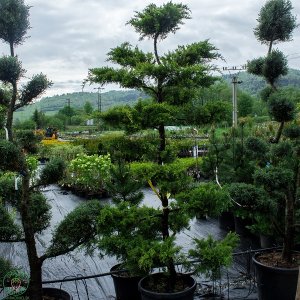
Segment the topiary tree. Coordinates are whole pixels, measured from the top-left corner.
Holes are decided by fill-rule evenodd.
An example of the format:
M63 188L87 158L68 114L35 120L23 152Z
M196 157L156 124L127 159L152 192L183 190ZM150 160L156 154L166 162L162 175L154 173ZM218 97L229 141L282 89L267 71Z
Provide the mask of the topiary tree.
M164 160L162 156L166 148L165 125L170 125L176 121L174 117L182 104L190 100L196 92L197 88L211 85L216 79L209 73L213 68L210 62L220 57L214 46L207 41L199 42L184 46L180 46L175 50L160 56L158 49L158 42L167 38L170 33L174 33L178 30L184 19L190 19L190 11L186 5L169 2L159 7L154 4L150 4L141 12L136 12L135 15L127 24L132 25L136 31L140 34L140 40L147 38L153 40L153 52L144 52L137 47L133 47L130 43L126 42L117 47L112 49L108 54L108 60L113 63L118 64L118 68L109 67L95 68L89 70L88 82L100 84L116 83L125 88L133 88L142 91L151 98L150 102L135 111L143 113L141 118L133 119L135 124L140 124L142 117L149 116L142 124L142 126L154 127L158 130L160 142L158 157L158 162L161 164ZM142 127L137 125L136 131Z
M18 88L18 84L21 78L24 77L25 71L22 67L21 62L15 54L15 47L20 45L25 41L27 32L30 27L29 20L29 6L25 5L23 0L2 0L0 3L0 9L1 13L0 20L0 38L3 42L8 44L10 48L10 55L5 55L0 58L0 80L4 85L9 87L10 93L6 95L4 89L0 87L0 105L5 106L7 110L6 117L6 128L9 140L12 141L13 137L12 127L13 123L13 113L19 108L29 104L43 93L47 88L51 86L51 83L44 74L40 73L32 76L32 78L20 89Z
M288 97L284 97L279 93L272 95L274 93L278 90L276 83L279 77L286 75L288 71L287 60L286 56L280 51L277 49L273 51L272 47L275 43L287 41L291 40L294 29L298 26L296 22L296 17L292 15L292 3L288 0L269 0L261 9L258 19L258 25L254 30L254 34L261 43L268 45L268 49L267 56L258 58L248 62L247 68L248 72L263 77L270 86L263 93L264 100L268 101L269 111L270 115L277 121L281 123L274 139L275 144L279 142L284 127L284 123L293 119L294 113L294 108L292 102Z
M0 161L0 168L1 174L6 174L0 177L0 196L2 200L0 204L0 242L25 242L30 271L30 280L28 292L30 299L42 300L42 266L44 261L49 258L65 254L75 249L83 244L88 244L90 239L92 239L96 231L95 226L96 217L101 207L99 201L91 201L80 206L68 214L66 218L55 228L50 246L46 250L44 254L39 255L36 246L36 237L48 227L51 217L51 207L44 195L40 192L40 188L56 182L63 177L65 165L63 161L58 158L51 160L42 170L38 178L36 178L36 172L37 162L35 158L26 154L22 149L11 142L4 140L0 140L0 156L6 159ZM20 224L17 223L14 215L10 214L5 207L7 205L13 206L21 220ZM19 176L19 181L14 184L15 176ZM81 232L85 232L84 236Z

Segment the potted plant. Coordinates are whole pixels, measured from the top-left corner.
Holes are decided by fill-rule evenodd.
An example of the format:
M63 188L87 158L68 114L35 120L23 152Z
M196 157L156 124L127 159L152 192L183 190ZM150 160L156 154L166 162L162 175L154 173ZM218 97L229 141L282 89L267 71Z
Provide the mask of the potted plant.
M5 180L0 180L0 184L6 185L9 181L7 188L0 187L1 195L4 201L1 204L1 216L0 223L1 233L0 242L24 242L26 246L30 271L30 280L28 290L28 295L33 299L41 300L43 292L42 287L42 266L44 261L49 258L65 254L75 249L95 236L95 218L102 206L96 201L92 201L78 207L73 211L55 228L52 241L44 254L40 255L37 253L36 242L37 235L41 233L48 227L51 216L50 210L51 208L47 200L40 191L40 188L49 184L54 183L63 176L64 164L60 159L55 159L48 162L41 171L40 175L36 177L37 159L27 153L28 148L21 147L14 143L4 140L0 140L0 154L3 159L0 164L0 169L2 174L7 174ZM17 215L21 221L21 225L15 222L16 215L11 213L5 208L10 206L14 207ZM80 224L82 230L77 230ZM87 233L82 237L82 232ZM16 175L19 179L15 181Z
M237 246L238 240L238 236L234 233L230 232L225 238L219 241L215 240L210 234L206 239L199 239L195 238L193 242L194 244L194 248L189 250L189 257L199 262L193 265L194 274L203 274L213 282L213 288L209 296L214 297L219 297L223 298L222 295L218 295L217 290L215 284L216 280L221 278L222 268L229 267L232 263L232 255L233 249Z
M142 299L167 299L193 299L195 287L195 282L190 274L184 274L176 272L175 263L180 262L187 262L187 257L181 252L181 248L176 243L176 234L188 226L189 220L199 214L214 216L218 215L226 205L228 198L227 194L216 185L212 184L194 184L186 174L186 170L180 168L180 164L175 161L174 163L162 166L160 170L154 174L156 185L155 187L150 183L155 193L161 201L161 240L153 243L148 253L141 253L140 263L146 267L151 268L161 266L165 266L165 271L161 273L155 273L147 276L140 281L139 286L142 295ZM190 256L200 258L200 263L195 270L203 272L211 272L215 275L216 269L222 265L226 265L225 260L229 263L233 248L236 244L236 237L231 239L230 253L225 252L221 255L223 258L223 262L215 260L216 265L212 266L213 262L211 260L211 266L205 259L206 254L201 247L203 241L209 244L212 239L210 237L207 241L195 239L195 248L189 251ZM167 219L164 212L165 208L162 201L164 193L170 201L167 210ZM231 232L226 240L224 240L224 244L232 238ZM215 250L216 242L210 249L212 254Z
M141 190L142 182L134 178L130 167L121 160L118 160L115 164L110 166L110 175L105 182L105 187L112 199L113 204L105 205L101 210L98 217L98 221L96 245L102 255L114 256L119 262L111 268L112 275L117 299L122 300L140 299L140 295L138 289L138 283L143 276L149 272L141 268L138 263L137 257L129 254L137 244L146 244L145 240L140 239L140 236L153 240L157 238L158 219L156 218L157 222L153 222L153 217L157 213L155 209L146 206L138 207L144 196Z
M257 254L253 259L256 270L259 296L260 299L294 299L295 297L299 267L299 254L293 253L297 226L298 194L300 172L299 149L299 127L295 124L296 129L286 133L283 141L284 128L287 123L293 121L295 117L295 104L292 96L285 91L278 88L277 83L278 78L287 74L288 69L286 56L277 49L272 49L275 43L291 40L293 30L297 27L296 18L292 13L293 6L289 0L270 0L261 8L258 19L258 24L254 31L255 35L261 43L268 45L267 55L248 62L248 72L263 77L269 85L261 94L267 103L270 116L278 123L276 136L269 138L269 163L258 167L254 175L255 184L265 190L276 205L276 214L271 216L270 224L279 232L283 243L282 251L262 254Z

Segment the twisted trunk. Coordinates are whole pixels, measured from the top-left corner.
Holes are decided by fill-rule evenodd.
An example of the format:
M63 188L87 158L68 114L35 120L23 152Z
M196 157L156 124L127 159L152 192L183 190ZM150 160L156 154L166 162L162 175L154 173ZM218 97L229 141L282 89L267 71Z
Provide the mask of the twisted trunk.
M30 299L42 300L42 262L38 256L36 246L34 231L31 218L29 213L30 203L29 204L30 197L30 193L29 189L30 185L30 176L27 172L23 179L22 186L21 211L22 222L24 233L28 259L30 270L30 281L29 285L28 292Z

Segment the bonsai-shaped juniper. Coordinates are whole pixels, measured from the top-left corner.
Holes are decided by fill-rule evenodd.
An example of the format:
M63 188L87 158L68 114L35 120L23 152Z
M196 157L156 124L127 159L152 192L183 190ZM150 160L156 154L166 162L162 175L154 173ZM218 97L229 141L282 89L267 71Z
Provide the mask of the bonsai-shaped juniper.
M170 33L176 33L184 19L190 19L190 11L186 5L169 2L159 7L154 4L149 5L141 12L136 12L134 16L127 24L132 25L140 35L140 40L148 38L153 40L153 52L144 52L137 47L133 47L130 43L126 42L108 52L108 61L118 64L118 68L108 67L94 68L89 70L88 82L97 84L118 83L121 87L140 90L150 97L150 103L140 106L136 114L125 109L119 111L125 116L118 118L114 117L114 120L118 119L121 123L127 121L126 127L136 131L146 128L154 128L158 130L160 143L158 154L159 165L166 161L165 152L166 148L165 125L176 124L176 116L182 105L192 99L195 94L197 88L210 86L216 79L209 73L213 68L210 62L220 57L214 46L207 41L198 42L183 46L178 46L178 48L163 55L158 53L158 42L167 38ZM105 120L109 121L110 115Z
M32 78L20 89L18 89L18 84L21 78L24 77L25 71L22 67L21 62L15 54L15 47L20 45L25 41L27 32L30 27L29 20L29 11L30 7L25 5L23 0L0 0L0 39L9 45L10 49L10 55L5 55L0 58L0 81L10 89L8 94L5 89L0 86L0 105L6 106L6 122L5 126L9 140L13 141L13 133L12 129L13 119L13 114L17 109L29 104L43 93L47 88L51 86L51 83L44 74L40 73L32 76Z
M61 179L64 173L64 162L60 159L53 159L43 168L38 178L34 180L34 176L37 164L36 158L24 153L24 150L16 144L5 140L0 140L0 155L2 158L0 164L0 196L1 200L0 207L0 242L25 242L30 270L30 281L28 293L31 299L42 300L42 266L44 261L49 258L65 254L75 249L83 244L87 245L89 240L93 238L96 231L95 226L95 219L101 207L98 201L91 201L78 207L68 214L64 220L55 228L52 240L44 254L38 255L36 244L36 237L48 227L51 217L51 207L44 195L40 192L39 188L56 182ZM21 220L21 225L14 221L16 217L6 209L7 206L14 207ZM15 176L19 177L19 183L15 183ZM81 232L85 232L84 236Z
M287 60L283 53L278 50L272 50L273 44L291 40L293 30L297 27L296 17L291 14L292 6L290 0L269 0L261 9L258 20L258 25L255 29L254 32L259 41L268 46L267 56L252 60L248 64L248 72L261 76L269 83L268 91L264 93L269 108L269 112L272 118L280 124L275 138L270 139L273 144L269 144L265 152L264 156L268 158L268 163L258 165L254 173L253 178L256 186L263 187L272 201L270 202L273 208L269 213L267 223L273 232L274 228L283 240L282 259L288 262L292 262L292 252L294 245L296 230L296 212L299 208L297 202L299 196L298 191L300 182L299 133L299 125L291 123L295 118L295 104L290 98L287 92L281 90L276 86L276 82L279 77L287 73ZM261 141L256 138L252 138L252 142L248 146L248 151L258 158L260 156L255 147ZM258 213L259 222L263 222L263 216ZM289 121L289 126L284 131L284 125ZM279 140L283 134L286 140Z
M144 52L126 42L108 52L108 61L118 64L118 68L108 67L94 68L89 71L88 81L99 84L116 83L125 88L131 88L143 91L151 98L146 102L138 103L135 112L129 108L122 108L113 111L111 115L106 115L106 121L117 121L126 125L125 129L136 130L147 128L156 128L159 136L158 163L149 173L145 171L143 175L149 179L149 183L162 205L158 211L160 235L152 240L150 246L131 248L136 258L140 257L139 264L144 266L145 270L164 264L168 268L168 291L172 290L177 276L174 263L178 258L180 247L175 246L175 234L188 226L189 215L185 212L177 213L180 209L176 202L170 203L170 199L183 190L192 186L191 180L186 173L186 169L175 162L171 164L166 148L165 126L178 121L175 117L185 103L191 101L198 87L209 87L216 79L209 73L214 67L210 62L221 57L214 46L207 41L198 42L181 47L160 56L158 49L158 42L166 38L171 33L176 33L184 19L190 19L190 11L186 5L169 2L159 7L154 4L150 4L141 12L136 12L134 17L128 22L140 35L140 39L148 38L153 40L153 52ZM157 223L157 217L153 221ZM155 187L151 182L155 182Z

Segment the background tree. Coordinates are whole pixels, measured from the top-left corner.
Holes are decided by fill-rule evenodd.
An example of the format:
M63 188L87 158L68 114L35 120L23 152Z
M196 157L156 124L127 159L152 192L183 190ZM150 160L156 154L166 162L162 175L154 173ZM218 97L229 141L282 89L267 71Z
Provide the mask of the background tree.
M76 113L75 109L67 105L65 106L61 109L59 110L58 115L60 115L64 116L64 118L66 121L67 119L70 125L71 123L72 117L76 115Z
M89 115L92 114L93 110L93 108L92 104L88 101L86 101L84 105L84 112Z
M261 9L257 20L258 24L254 30L254 33L257 39L263 44L268 45L268 54L270 54L272 50L272 46L277 43L280 42L290 41L292 37L292 33L294 29L298 26L296 22L296 17L292 15L292 6L291 1L287 0L269 0Z
M43 112L39 111L36 108L31 118L35 123L37 129L42 128L45 126L45 114Z
M10 50L10 56L4 56L0 58L0 81L9 86L11 90L11 95L9 99L4 99L0 97L0 104L7 107L6 124L9 140L13 139L12 127L13 121L13 114L15 110L28 104L41 95L51 84L47 77L41 73L33 76L19 91L18 88L18 83L24 75L25 71L22 67L21 63L15 55L15 47L22 44L26 37L27 32L30 27L29 22L29 11L30 7L25 5L23 0L0 0L0 7L1 14L0 19L0 39L9 44ZM0 94L4 92L0 89Z

